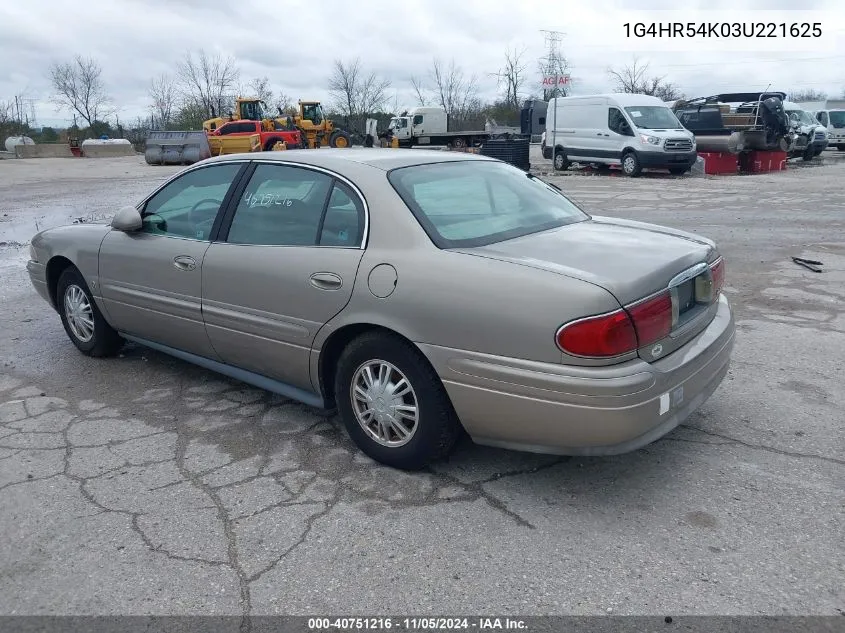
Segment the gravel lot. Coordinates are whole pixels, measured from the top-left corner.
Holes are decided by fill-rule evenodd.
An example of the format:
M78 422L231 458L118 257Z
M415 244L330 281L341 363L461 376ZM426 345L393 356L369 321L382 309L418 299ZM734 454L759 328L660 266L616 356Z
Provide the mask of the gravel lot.
M176 170L145 165L143 158L0 160L0 521L0 614L484 614L837 614L845 610L845 449L842 412L845 408L845 188L845 153L825 152L822 163L765 175L706 178L554 176L553 181L594 213L651 221L706 234L719 242L728 263L728 288L739 321L732 372L708 403L670 436L634 454L610 458L556 458L462 445L450 461L416 475L379 467L359 454L333 418L143 348L128 346L120 359L98 360L81 356L67 339L57 316L33 291L25 274L26 243L37 228L113 213ZM798 255L825 262L822 275L797 266L789 258ZM535 156L540 172L551 166Z

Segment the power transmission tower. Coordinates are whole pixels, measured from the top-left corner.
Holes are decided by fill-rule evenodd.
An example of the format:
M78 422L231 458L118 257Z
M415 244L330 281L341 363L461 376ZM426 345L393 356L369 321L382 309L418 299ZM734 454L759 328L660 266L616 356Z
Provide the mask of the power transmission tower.
M568 68L568 63L561 52L561 42L565 33L560 31L546 30L540 30L544 34L547 53L541 60L541 68L544 76L556 76L565 75ZM551 88L544 88L544 92L543 96L544 100L560 96L566 96L568 92L567 85L561 86L557 84Z

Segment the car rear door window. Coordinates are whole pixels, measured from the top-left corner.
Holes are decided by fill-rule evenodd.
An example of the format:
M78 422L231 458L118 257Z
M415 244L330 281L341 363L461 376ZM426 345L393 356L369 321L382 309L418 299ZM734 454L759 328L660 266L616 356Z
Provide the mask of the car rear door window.
M319 245L324 246L337 246L356 247L360 245L363 237L364 217L364 209L360 197L351 190L346 184L336 181L333 188L321 227Z
M333 185L333 178L323 173L308 169L283 165L259 164L239 200L227 236L228 243L285 246L315 246L321 234L321 222L329 193Z
M205 167L192 170L178 177L152 196L145 205L142 212L142 232L166 236L204 240L209 239L212 226L229 189L242 167L242 163L233 163Z

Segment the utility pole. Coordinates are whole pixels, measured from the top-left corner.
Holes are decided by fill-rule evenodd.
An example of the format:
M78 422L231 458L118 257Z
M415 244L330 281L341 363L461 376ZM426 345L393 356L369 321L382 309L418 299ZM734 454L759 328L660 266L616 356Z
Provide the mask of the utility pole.
M544 34L547 53L541 60L541 69L544 75L565 75L568 68L568 63L560 50L560 44L565 33L560 31L546 30L540 30ZM568 89L557 84L550 89L544 89L543 98L547 101L552 98L560 96L567 96Z

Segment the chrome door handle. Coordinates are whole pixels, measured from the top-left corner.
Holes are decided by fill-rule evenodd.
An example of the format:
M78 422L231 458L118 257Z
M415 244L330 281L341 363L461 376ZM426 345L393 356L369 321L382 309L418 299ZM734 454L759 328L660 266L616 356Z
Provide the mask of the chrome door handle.
M342 278L334 273L323 272L311 274L310 281L311 285L322 290L335 290L342 287Z
M182 270L190 271L196 269L196 260L192 257L185 255L181 255L174 257L173 264L177 269Z

